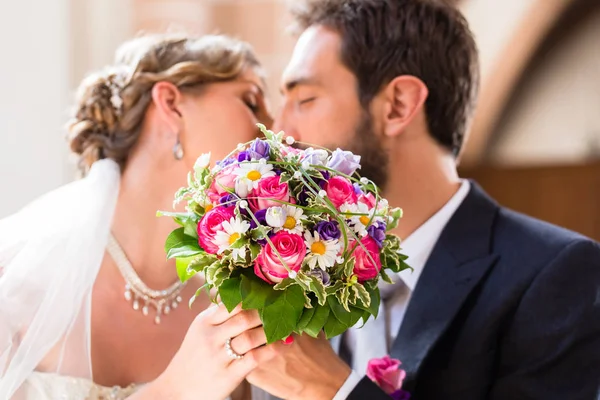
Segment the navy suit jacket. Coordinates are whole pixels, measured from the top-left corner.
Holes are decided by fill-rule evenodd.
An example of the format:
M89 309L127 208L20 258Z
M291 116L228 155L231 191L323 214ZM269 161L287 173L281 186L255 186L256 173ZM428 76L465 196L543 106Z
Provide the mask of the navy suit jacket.
M486 399L595 400L599 394L600 376L600 248L598 244L580 235L508 210L499 206L473 182L471 191L443 231L421 275L408 306L404 320L392 348L391 356L400 359L407 374L403 387L412 394L412 400L471 400ZM351 394L349 399L390 399L374 384L365 377Z

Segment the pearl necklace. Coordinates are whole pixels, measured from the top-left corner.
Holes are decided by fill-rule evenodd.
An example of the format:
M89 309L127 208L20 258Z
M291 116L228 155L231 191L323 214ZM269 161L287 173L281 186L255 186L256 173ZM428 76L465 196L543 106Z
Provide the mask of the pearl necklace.
M181 303L182 299L180 294L187 283L176 282L165 290L154 290L149 288L139 277L121 247L111 233L107 246L107 251L117 266L126 283L125 288L124 297L128 302L133 300L132 306L135 311L140 310L140 303L145 302L141 309L144 316L149 315L149 307L151 306L157 311L154 320L156 324L160 324L162 315L167 315Z

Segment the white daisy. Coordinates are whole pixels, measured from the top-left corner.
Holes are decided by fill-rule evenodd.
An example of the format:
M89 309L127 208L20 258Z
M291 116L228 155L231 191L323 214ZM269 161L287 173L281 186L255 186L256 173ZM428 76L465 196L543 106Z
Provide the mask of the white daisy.
M302 235L304 230L302 222L306 219L302 209L300 208L289 205L282 205L281 207L284 212L286 216L285 221L282 227L276 229L275 231L284 230L290 233Z
M273 165L269 164L252 162L245 162L238 165L238 166L233 172L237 177L235 181L235 189L237 194L242 197L247 197L249 192L253 189L256 189L261 179L274 176L276 175L273 169Z
M372 220L375 210L370 208L364 203L351 204L345 203L340 208L341 213L358 214L363 214L361 215L346 215L346 218L350 221L350 225L355 232L362 237L365 237L368 233L367 228L374 223L381 220L381 217L375 216Z
M232 248L230 247L250 229L250 224L246 221L244 221L236 217L232 217L229 221L223 221L222 226L223 230L217 232L212 242L219 247L217 254L221 254L228 249L232 250L232 256L234 259L238 258L244 259L246 255L246 246L242 246L241 248Z
M334 265L340 249L340 245L338 240L321 240L319 233L316 230L313 234L306 232L304 236L307 247L309 251L306 257L307 264L311 270L315 269L317 266L324 271L328 268Z

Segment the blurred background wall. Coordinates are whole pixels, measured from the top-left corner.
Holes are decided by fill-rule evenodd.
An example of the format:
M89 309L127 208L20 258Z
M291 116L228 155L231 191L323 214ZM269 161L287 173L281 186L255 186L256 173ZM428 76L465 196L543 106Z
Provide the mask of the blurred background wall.
M455 0L468 19L475 34L481 54L482 84L479 105L467 147L461 156L461 171L464 176L476 178L500 203L600 239L600 45L600 2L593 0ZM0 217L9 214L34 197L73 178L73 166L68 162L63 127L74 88L87 72L110 63L115 49L121 42L141 32L161 32L167 30L183 30L193 33L226 33L251 42L269 72L269 96L274 109L279 105L278 82L295 42L285 31L289 21L286 0L3 0L0 4L0 48L2 52L0 90Z

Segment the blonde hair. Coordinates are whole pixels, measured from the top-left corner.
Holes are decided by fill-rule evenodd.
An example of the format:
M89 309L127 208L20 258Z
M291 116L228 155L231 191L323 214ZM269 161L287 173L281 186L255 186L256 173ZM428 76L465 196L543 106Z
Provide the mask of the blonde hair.
M92 74L83 80L78 90L73 118L68 125L70 148L79 158L79 166L85 173L95 161L106 158L116 161L123 169L131 149L138 139L145 114L152 99L151 92L153 85L160 81L169 82L182 89L214 82L228 81L236 78L247 68L259 68L259 62L248 44L225 36L213 35L194 37L167 35L154 35L140 37L125 43L116 51L116 65Z

